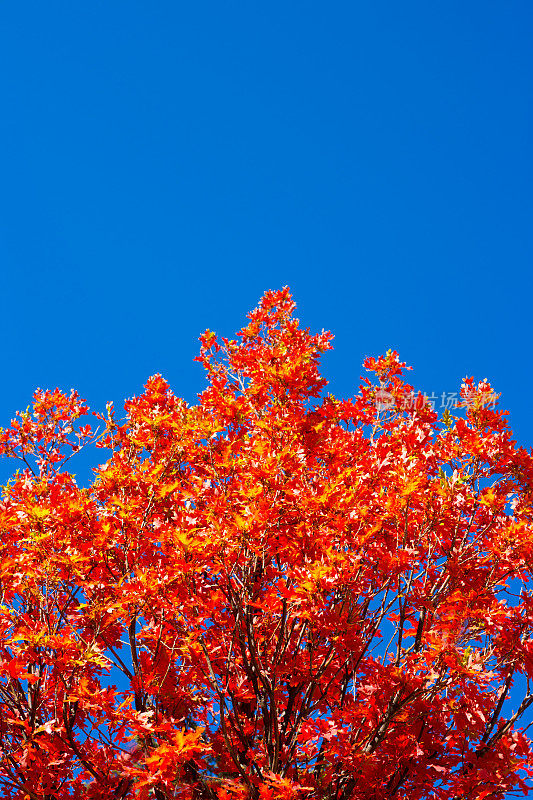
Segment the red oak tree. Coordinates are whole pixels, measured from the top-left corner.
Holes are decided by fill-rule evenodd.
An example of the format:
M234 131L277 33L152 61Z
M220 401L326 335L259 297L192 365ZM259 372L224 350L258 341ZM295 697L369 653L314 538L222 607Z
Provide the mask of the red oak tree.
M466 380L461 391L464 408L439 416L421 398L406 404L412 392L396 353L364 362L371 374L353 400L326 396L318 367L320 353L330 348L331 334L312 335L300 327L287 289L266 294L234 342L203 334L200 358L209 383L194 407L175 396L161 376L150 378L142 395L125 403L125 418L98 414L100 433L83 423L88 410L76 393L36 392L32 409L18 417L0 436L1 453L20 461L20 468L4 488L0 508L0 784L5 800L168 798L243 800L498 799L531 788L533 757L522 719L533 702L533 595L530 582L533 553L533 456L513 443L503 413L492 406L490 385ZM88 488L78 486L65 461L91 443L109 451Z

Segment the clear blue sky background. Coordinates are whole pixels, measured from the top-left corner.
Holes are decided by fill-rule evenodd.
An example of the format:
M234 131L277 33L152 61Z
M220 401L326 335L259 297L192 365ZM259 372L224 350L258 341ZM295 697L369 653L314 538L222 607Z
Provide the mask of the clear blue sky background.
M139 393L148 375L160 371L189 403L204 386L202 369L192 361L198 350L197 336L207 327L231 336L266 288L292 287L301 321L313 329L330 329L336 334L335 351L324 359L324 370L336 395L355 392L363 358L393 348L416 369L411 379L427 393L454 392L465 374L493 380L521 444L533 445L531 329L532 259L532 75L533 6L529 0L340 2L181 2L11 1L0 7L1 159L0 239L2 347L0 425L6 425L16 409L27 407L33 388L75 387L97 408Z

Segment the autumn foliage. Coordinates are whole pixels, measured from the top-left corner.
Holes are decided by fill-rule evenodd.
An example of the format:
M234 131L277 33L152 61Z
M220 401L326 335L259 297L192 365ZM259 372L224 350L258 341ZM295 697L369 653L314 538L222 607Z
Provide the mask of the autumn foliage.
M0 787L4 800L117 800L129 798L236 800L502 799L532 787L533 759L525 727L533 697L533 590L533 457L513 442L503 413L489 403L490 385L464 381L461 407L440 417L426 402L404 403L411 391L396 353L364 362L369 374L354 399L340 400L325 393L319 355L330 347L331 334L312 335L300 327L287 289L266 294L234 342L204 333L199 359L207 370L207 387L193 407L174 395L160 375L150 378L142 395L126 402L123 419L112 411L91 417L77 393L36 392L33 406L0 433L0 451L20 468L4 488L0 508ZM91 486L77 486L73 455L81 448L101 447Z

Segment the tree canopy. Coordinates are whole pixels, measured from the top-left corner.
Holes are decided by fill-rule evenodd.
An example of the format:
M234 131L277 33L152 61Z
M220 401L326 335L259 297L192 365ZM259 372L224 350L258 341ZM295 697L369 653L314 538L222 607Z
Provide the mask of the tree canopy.
M320 354L332 346L330 333L314 335L299 325L288 289L266 293L235 340L220 340L208 330L201 338L200 360L207 372L207 386L194 406L175 396L161 376L150 377L142 395L125 402L125 415L119 419L111 406L93 418L76 392L36 391L33 406L0 432L0 452L20 467L3 489L0 509L0 784L5 800L128 799L263 800L500 799L532 788L533 758L523 719L533 702L533 596L530 585L533 554L533 456L515 443L489 383L464 380L461 406L440 417L405 380L405 367L395 352L364 362L369 374L351 400L327 395L319 369ZM77 451L94 447L104 458L89 486L79 486L70 470Z

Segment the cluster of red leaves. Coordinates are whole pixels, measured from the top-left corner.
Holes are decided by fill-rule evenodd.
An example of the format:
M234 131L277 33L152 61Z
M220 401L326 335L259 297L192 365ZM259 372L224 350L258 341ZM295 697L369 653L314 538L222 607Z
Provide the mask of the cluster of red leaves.
M486 406L489 385L464 382L465 409L442 420L422 402L407 411L403 398L411 391L395 352L364 364L376 378L364 380L354 400L324 396L318 363L332 336L300 329L288 289L266 294L235 342L204 333L200 355L209 383L194 407L177 398L159 375L149 379L144 394L126 403L124 420L100 415L100 434L79 424L87 410L75 393L38 392L33 407L0 433L0 452L23 463L4 490L0 506L0 782L4 800L116 800L128 798L239 800L501 799L531 786L533 757L521 720L533 700L533 597L530 581L533 552L533 457L513 443L503 413ZM91 443L111 451L88 488L81 488L63 466L74 450ZM393 400L384 410L375 399L380 390Z

